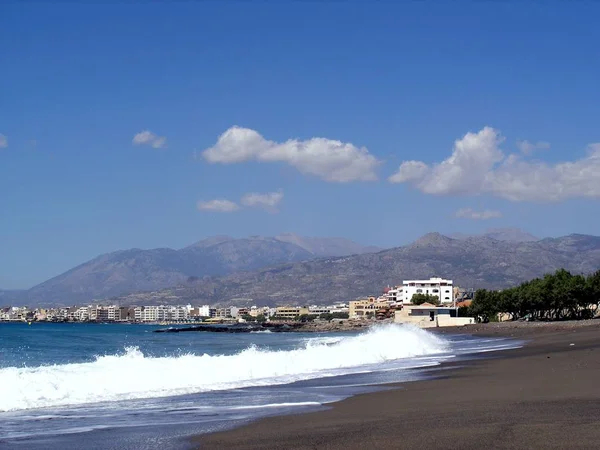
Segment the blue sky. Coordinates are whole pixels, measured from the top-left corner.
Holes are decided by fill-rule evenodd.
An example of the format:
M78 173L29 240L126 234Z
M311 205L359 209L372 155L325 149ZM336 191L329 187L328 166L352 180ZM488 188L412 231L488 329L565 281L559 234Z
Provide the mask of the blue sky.
M599 113L600 33L596 20L600 7L591 2L534 4L488 2L478 5L453 2L427 3L261 3L195 2L82 5L71 3L49 5L3 3L0 24L0 288L27 288L99 254L124 248L181 247L213 234L270 235L286 232L317 236L343 236L369 245L392 246L404 244L429 231L475 233L490 227L518 226L538 236L557 236L575 232L596 234L600 185Z

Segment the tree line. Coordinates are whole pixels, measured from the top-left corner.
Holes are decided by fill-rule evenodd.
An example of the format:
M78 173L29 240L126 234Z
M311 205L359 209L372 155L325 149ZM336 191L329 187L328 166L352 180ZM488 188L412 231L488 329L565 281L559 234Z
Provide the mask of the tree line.
M574 275L564 269L559 269L554 274L550 274L525 282L518 286L500 291L491 291L483 289L477 290L470 306L460 311L461 315L467 315L475 317L482 321L497 320L498 315L506 315L511 320L525 319L530 320L576 320L593 318L597 312L600 301L600 270L587 276L581 275Z

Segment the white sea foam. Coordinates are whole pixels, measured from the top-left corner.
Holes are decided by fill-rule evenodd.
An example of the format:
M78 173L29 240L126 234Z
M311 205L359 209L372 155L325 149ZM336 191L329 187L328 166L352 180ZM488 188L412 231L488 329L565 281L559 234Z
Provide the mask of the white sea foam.
M168 357L147 357L137 348L127 348L124 354L97 357L94 362L25 368L0 368L0 386L4 387L0 400L0 412L37 408L167 396L244 387L290 383L296 381L370 370L383 363L406 358L438 354L448 350L447 340L426 331L407 326L388 325L374 328L361 334L334 340L320 338L308 340L302 348L285 351L262 350L255 347L250 347L234 355L188 355Z

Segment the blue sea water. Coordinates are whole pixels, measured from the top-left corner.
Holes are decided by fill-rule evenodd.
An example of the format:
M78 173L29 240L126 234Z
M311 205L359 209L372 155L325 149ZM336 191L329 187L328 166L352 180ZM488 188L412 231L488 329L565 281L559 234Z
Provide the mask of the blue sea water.
M385 384L421 379L433 375L443 362L465 359L481 353L519 346L519 342L502 339L482 339L463 335L443 336L409 326L393 325L378 326L359 333L271 333L267 332L232 334L199 332L179 333L152 333L160 326L109 324L12 324L0 324L0 449L185 449L190 447L189 436L235 427L264 416L320 409L329 403L363 392L386 388Z

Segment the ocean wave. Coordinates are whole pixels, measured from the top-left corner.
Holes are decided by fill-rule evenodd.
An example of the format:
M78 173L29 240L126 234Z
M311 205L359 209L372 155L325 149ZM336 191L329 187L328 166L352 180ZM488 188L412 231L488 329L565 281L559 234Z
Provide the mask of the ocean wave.
M367 370L380 364L400 359L439 354L448 350L448 340L412 326L387 325L373 328L361 334L340 338L310 339L299 349L283 351L265 350L252 346L234 355L180 355L169 357L147 357L136 347L128 347L123 354L98 356L94 362L25 368L15 367L0 369L0 385L5 388L0 400L0 411L10 411L135 399L161 397L247 387L273 385Z

